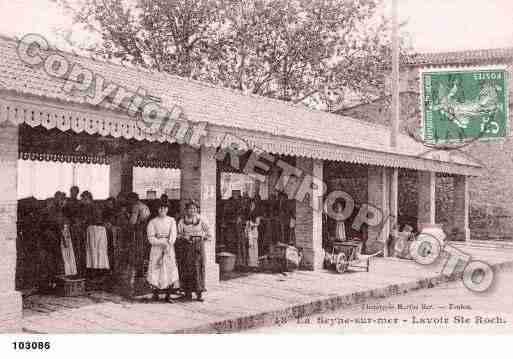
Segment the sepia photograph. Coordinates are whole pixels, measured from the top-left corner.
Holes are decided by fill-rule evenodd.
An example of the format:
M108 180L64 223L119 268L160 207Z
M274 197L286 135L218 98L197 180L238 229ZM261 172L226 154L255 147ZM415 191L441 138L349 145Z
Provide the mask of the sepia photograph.
M92 341L97 334L269 334L360 334L370 338L377 334L470 335L481 334L513 334L513 148L510 130L510 81L513 68L513 2L505 0L0 0L0 334L9 339L5 349L11 352L50 351L57 334L87 335Z

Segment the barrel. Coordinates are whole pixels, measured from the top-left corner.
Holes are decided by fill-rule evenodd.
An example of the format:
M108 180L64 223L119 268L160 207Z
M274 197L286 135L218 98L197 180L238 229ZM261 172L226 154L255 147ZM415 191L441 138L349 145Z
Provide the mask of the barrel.
M236 257L234 254L227 252L222 252L216 255L219 266L220 272L225 273L232 272L234 269Z

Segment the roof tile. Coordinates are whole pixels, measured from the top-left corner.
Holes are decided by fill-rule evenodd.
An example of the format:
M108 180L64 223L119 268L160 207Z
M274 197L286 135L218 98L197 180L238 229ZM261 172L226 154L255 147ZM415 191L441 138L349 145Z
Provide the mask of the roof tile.
M446 52L426 53L417 53L408 55L403 59L403 63L408 66L431 65L466 65L479 64L485 62L492 64L509 63L513 58L513 48L497 48L495 49L484 49Z
M110 81L131 91L143 88L150 94L162 98L162 105L170 109L176 105L181 105L188 119L192 121L204 121L217 126L230 127L288 137L374 151L393 153L410 156L417 156L426 149L422 144L407 136L400 134L397 148L391 148L389 144L390 130L386 127L343 116L310 109L282 101L251 95L246 95L238 91L214 86L164 73L152 72L76 56L68 53L62 53L69 61L77 63ZM49 76L42 68L29 68L17 55L15 40L0 37L0 84L7 90L68 102L84 104L85 100L80 95L66 92L62 89L64 80Z

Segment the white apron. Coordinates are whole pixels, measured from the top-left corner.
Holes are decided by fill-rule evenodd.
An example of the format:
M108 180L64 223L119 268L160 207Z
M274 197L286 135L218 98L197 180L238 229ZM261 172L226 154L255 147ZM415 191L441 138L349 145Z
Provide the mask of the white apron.
M246 234L248 242L248 261L247 265L254 268L258 267L258 224L251 221L246 221Z
M105 227L101 226L93 225L87 226L87 237L86 260L86 264L87 268L96 269L110 269L108 254L108 242L107 235Z
M174 244L176 239L176 221L172 218L167 216L162 218L158 217L151 220L148 224L147 230L148 238L151 246L148 270L147 277L147 281L154 287L160 289L165 289L171 286L179 280L174 248Z
M62 231L62 238L60 244L61 252L63 260L64 266L64 272L66 276L76 275L77 271L76 260L70 232L68 225L65 225Z

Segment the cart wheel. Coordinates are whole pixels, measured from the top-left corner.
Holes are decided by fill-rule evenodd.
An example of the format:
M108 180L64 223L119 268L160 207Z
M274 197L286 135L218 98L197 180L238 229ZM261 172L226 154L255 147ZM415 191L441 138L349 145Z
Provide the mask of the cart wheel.
M335 261L335 270L339 273L344 273L346 270L348 266L348 262L346 261L346 257L344 253L339 253L336 258Z

